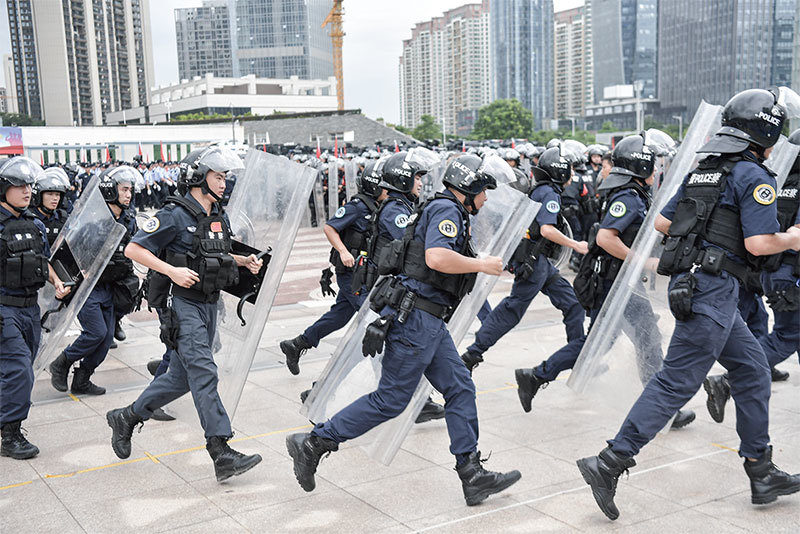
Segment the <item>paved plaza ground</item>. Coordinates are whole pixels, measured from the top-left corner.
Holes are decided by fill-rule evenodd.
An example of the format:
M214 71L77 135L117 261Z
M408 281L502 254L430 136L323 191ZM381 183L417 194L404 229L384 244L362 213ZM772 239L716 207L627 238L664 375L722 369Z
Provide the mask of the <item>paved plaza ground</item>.
M475 507L465 506L443 420L415 426L390 467L374 462L357 443L347 444L320 464L315 492L305 493L295 481L284 441L287 434L311 428L301 414L298 394L319 375L345 330L332 335L301 359L301 374L293 377L282 363L277 341L297 335L327 308L333 299L322 299L316 283L328 253L320 231L302 229L271 316L256 367L252 370L234 419L234 449L263 456L263 462L246 474L217 484L200 427L187 402L175 409L180 419L173 422L148 421L133 437L133 454L121 462L111 449L105 411L131 403L151 379L144 365L162 353L155 315L142 311L123 320L128 339L112 352L92 380L109 390L101 397L73 397L52 390L47 372L38 377L31 414L23 426L42 453L28 462L0 458L0 532L237 532L557 532L618 530L622 532L800 532L800 493L764 507L751 506L749 484L736 451L738 441L732 404L723 424L713 423L705 408L705 394L699 393L686 406L697 411L697 420L687 428L659 435L637 458L637 466L620 479L616 500L622 514L616 522L608 521L597 507L575 464L575 459L597 453L615 433L624 415L574 394L566 385L567 372L537 395L532 413L524 414L518 402L513 369L537 364L565 342L560 314L543 295L536 298L520 325L495 345L475 374L481 433L479 444L490 470L520 469L523 477L515 486ZM773 384L770 412L774 461L787 472L800 472L800 366L795 356L780 366L792 374L787 382ZM506 274L496 286L489 301L495 305L510 289L511 278ZM477 320L460 349L471 343Z

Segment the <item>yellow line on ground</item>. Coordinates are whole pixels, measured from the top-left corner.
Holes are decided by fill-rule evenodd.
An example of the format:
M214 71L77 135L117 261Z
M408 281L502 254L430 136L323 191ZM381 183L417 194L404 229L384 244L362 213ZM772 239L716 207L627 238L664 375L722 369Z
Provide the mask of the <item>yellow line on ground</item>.
M229 443L233 443L238 442L274 435L311 428L315 425L305 425L286 429L259 434L242 438L234 439L230 440Z
M76 402L80 402L80 399L70 392L68 394L71 399Z
M715 443L712 442L711 445L719 448L734 452L738 454L739 452L738 450L727 446Z
M149 460L146 456L145 457L137 458L100 466L93 467L77 471L71 473L51 475L47 474L43 477L48 478L68 478L77 475L101 470L114 467L136 463Z
M157 458L146 451L144 451L144 454L154 463L159 464L160 462Z
M476 395L480 395L488 393L496 392L506 390L513 389L517 389L517 385L509 385L507 386L501 387L493 389L485 390L477 392Z
M27 481L15 484L0 487L0 491L19 487L27 485L33 483L32 479L31 481Z

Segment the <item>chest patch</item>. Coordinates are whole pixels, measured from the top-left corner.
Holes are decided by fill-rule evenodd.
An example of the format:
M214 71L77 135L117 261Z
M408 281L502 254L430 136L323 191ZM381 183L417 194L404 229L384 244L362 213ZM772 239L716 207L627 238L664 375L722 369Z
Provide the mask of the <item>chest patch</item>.
M189 226L186 228L188 232L193 233L196 231L196 226Z
M335 217L337 218L341 218L345 215L346 211L346 208L344 206L340 206L335 213Z
M446 237L451 238L455 237L458 232L458 227L452 220L447 219L440 222L438 226L440 233Z
M142 230L147 233L152 233L156 231L160 226L160 222L157 217L152 217L146 221L142 226Z
M222 232L222 223L219 221L213 221L215 222L211 222L210 227L209 227L212 232Z
M404 228L408 225L409 220L408 216L404 214L401 214L397 215L394 221L395 225L399 228Z
M772 204L775 200L776 196L774 188L768 184L762 184L757 186L754 190L753 195L755 200L760 204L764 205L768 205Z
M610 206L609 210L609 214L616 218L619 218L625 215L627 211L627 208L624 202L620 201L616 201Z
M554 200L550 200L552 201L547 202L546 207L547 211L554 214L559 212L560 210L560 206L558 202Z

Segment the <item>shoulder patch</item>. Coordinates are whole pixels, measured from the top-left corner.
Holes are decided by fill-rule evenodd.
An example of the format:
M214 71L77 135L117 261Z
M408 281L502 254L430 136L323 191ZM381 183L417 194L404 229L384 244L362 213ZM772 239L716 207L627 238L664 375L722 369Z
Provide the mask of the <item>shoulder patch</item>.
M345 206L340 206L335 213L335 217L338 218L340 218L344 216L346 212L346 210Z
M754 190L753 195L755 200L760 204L764 205L768 205L772 204L775 200L776 196L774 188L768 184L762 184L757 186Z
M547 211L554 214L559 212L560 210L560 206L558 202L554 200L550 200L552 201L547 202L546 207Z
M627 208L624 202L620 201L616 201L609 207L608 213L614 217L618 218L624 216L627 211Z
M154 216L146 221L142 226L142 230L147 233L152 233L156 231L160 226L160 222L158 218Z
M398 214L395 218L394 222L397 227L400 228L404 228L408 225L409 219L408 215L404 214Z
M439 223L438 228L441 234L448 238L452 238L456 236L458 232L458 228L456 224L452 221L447 218Z

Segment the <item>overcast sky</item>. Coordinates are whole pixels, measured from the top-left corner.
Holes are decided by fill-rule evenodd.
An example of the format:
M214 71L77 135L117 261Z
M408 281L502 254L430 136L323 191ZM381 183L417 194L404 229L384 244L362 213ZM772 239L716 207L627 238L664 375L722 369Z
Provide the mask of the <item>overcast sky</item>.
M374 0L345 0L344 5L345 9L344 26L345 33L343 53L345 91L345 107L350 108L361 108L365 114L373 118L382 117L393 124L399 121L398 59L402 51L402 40L409 38L414 24L441 15L443 11L469 3L469 0L404 0L400 1ZM155 85L178 82L178 73L173 9L183 7L201 6L203 0L156 0L150 2L155 78ZM0 51L4 54L10 54L10 47L6 0L0 0L2 11L0 15ZM554 0L556 9L560 10L583 4L583 0Z

